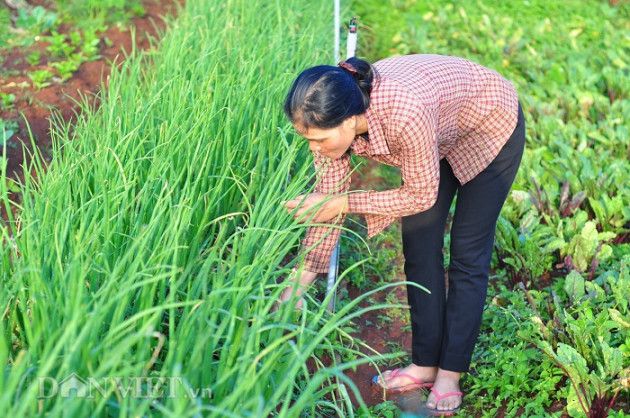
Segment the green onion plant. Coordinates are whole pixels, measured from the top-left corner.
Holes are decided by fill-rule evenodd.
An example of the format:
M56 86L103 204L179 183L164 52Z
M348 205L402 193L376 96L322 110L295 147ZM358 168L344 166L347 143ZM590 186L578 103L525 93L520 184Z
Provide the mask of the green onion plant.
M0 360L7 366L0 376L0 410L16 416L224 416L280 416L353 414L346 401L339 399L340 387L359 393L342 371L371 360L350 344L343 328L359 313L358 304L368 293L334 314L325 311L326 302L313 301L298 315L289 304L273 310L287 274L299 264L298 250L304 225L296 223L278 203L307 190L312 170L307 146L293 134L280 106L295 75L305 67L330 60L329 6L318 2L285 1L267 2L190 0L169 23L160 43L147 52L134 52L105 79L98 110L84 103L82 115L72 127L58 123L54 131L54 159L46 164L36 153L21 185L21 204L9 201L5 174L0 184L7 220L0 231L2 263L0 341ZM350 353L357 361L336 363L333 352Z

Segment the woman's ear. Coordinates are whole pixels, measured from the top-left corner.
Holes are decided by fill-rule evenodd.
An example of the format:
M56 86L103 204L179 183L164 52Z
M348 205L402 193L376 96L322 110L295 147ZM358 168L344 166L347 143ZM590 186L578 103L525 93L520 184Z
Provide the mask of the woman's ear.
M356 115L354 115L344 120L344 127L348 129L356 129L357 119Z

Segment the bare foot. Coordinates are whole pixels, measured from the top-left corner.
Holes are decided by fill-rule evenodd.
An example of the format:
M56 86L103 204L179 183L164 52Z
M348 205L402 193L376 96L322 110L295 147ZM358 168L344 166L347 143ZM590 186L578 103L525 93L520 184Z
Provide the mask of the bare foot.
M423 367L412 364L404 368L397 370L395 375L392 378L393 371L390 370L383 372L382 376L378 376L375 383L388 390L404 390L405 387L410 386L417 388L418 381L425 383L430 383L435 380L438 369L437 367ZM414 379L410 378L409 376L413 377Z
M439 369L432 389L427 399L426 404L427 409L430 409L440 411L447 411L457 409L462 403L462 397L459 384L461 373ZM451 396L445 396L445 394L453 393Z

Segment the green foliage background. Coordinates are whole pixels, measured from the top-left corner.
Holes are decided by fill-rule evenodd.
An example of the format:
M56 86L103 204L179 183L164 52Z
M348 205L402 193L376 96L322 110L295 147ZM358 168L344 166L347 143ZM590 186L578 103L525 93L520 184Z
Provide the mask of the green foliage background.
M515 83L528 122L526 150L519 173L498 224L493 284L471 373L465 381L465 413L475 416L494 416L501 411L510 416L559 416L565 408L571 416L583 416L596 394L611 397L617 394L618 405L628 405L628 377L630 373L630 354L625 336L628 332L628 298L623 294L630 283L627 268L630 257L628 234L630 227L630 137L627 122L630 118L630 4L621 1L616 7L601 1L436 1L394 0L383 2L367 0L353 3L352 12L359 20L359 55L373 61L393 55L416 53L432 53L464 57L496 70ZM375 246L369 265L384 265ZM579 371L565 367L574 363L584 365ZM610 416L625 416L623 412L612 412ZM355 247L347 247L346 253L356 252Z

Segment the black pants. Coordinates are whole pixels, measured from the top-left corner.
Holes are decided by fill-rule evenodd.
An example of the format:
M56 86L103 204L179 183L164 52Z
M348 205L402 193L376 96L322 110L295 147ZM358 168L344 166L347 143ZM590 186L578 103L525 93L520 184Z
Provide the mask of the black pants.
M430 294L411 285L407 286L412 328L412 362L419 366L437 366L445 370L460 372L468 371L473 350L477 340L486 297L490 262L492 254L496 222L517 172L523 152L525 139L525 122L520 105L518 123L513 133L498 155L486 169L462 187L445 158L441 160L439 192L436 204L429 210L402 218L402 236L405 261L405 273L408 281L420 284L430 290ZM451 231L450 262L448 269L448 295L446 290L443 254L445 223L456 192L457 198Z

